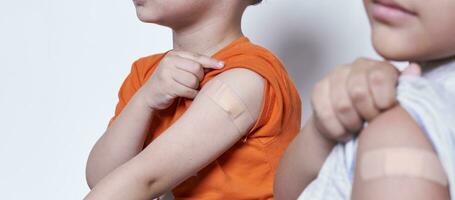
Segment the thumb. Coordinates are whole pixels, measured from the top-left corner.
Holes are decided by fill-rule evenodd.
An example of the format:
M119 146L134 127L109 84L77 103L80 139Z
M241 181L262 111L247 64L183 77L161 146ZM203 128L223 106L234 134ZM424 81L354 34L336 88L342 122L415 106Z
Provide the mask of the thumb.
M422 72L420 65L419 65L416 63L410 63L410 65L404 69L404 72L403 70L402 75L421 76Z

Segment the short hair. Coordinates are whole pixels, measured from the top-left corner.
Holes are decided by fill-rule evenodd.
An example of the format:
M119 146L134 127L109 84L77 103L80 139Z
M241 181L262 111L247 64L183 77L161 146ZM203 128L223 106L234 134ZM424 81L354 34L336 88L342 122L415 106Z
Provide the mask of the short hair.
M251 5L255 5L259 4L264 0L252 0L252 1Z

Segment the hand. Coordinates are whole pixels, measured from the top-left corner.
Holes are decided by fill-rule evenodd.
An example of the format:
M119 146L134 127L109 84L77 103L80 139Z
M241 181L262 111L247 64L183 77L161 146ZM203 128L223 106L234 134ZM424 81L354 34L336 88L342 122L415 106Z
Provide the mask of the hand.
M149 108L157 110L167 109L177 97L182 97L191 99L195 98L198 93L199 85L200 81L204 78L205 73L204 69L220 69L224 67L224 63L215 59L210 57L189 52L179 51L171 51L162 59L157 68L153 74L140 90L140 94L144 99Z
M396 86L400 73L393 65L386 61L376 61L368 59L357 59L354 63L346 65L339 66L331 73L316 85L312 95L312 103L314 111L314 116L317 128L320 133L327 138L338 142L342 142L346 141L361 130L365 121L370 121L383 111L393 107L396 103ZM411 64L404 73L411 73L419 68L416 64Z

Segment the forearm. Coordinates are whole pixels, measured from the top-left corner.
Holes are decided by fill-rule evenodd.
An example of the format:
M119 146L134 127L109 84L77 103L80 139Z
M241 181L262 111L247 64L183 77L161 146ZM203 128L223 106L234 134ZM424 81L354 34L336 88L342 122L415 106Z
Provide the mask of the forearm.
M296 199L300 194L308 185L311 181L315 179L325 160L329 154L335 143L323 137L316 128L313 118L311 118L302 129L299 134L290 145L282 158L275 182L275 195L276 199Z
M83 200L121 200L125 199L136 200L148 200L156 198L166 191L158 192L156 185L156 180L154 180L150 177L146 175L145 165L138 163L138 159L134 158L115 170L100 181Z
M145 138L149 129L152 118L154 114L154 110L150 109L139 96L140 91L138 91L121 113L98 141L93 148L88 159L86 172L88 185L89 183L90 189L105 176L119 166L123 164L138 154L143 148Z
M219 75L205 85L201 90L188 109L167 129L140 153L104 178L90 193L86 199L95 199L99 200L106 199L129 199L133 200L150 199L172 189L211 163L228 150L232 148L238 141L246 135L257 120L261 110L261 105L256 102L263 102L264 80L258 74L242 69L236 69ZM245 111L240 114L243 121L233 121L231 112L228 112L213 99L221 87L219 84L224 84L234 95L237 99L245 105L238 105ZM248 83L247 85L240 83ZM244 118L248 116L252 118Z

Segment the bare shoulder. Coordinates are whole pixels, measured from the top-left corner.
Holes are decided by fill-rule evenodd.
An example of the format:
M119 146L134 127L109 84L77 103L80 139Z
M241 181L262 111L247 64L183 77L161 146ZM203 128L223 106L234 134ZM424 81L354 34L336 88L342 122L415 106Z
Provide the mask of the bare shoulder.
M202 90L208 90L208 88L213 87L214 83L212 82L219 82L226 86L243 102L250 112L254 118L257 118L261 109L262 102L264 98L264 93L265 79L257 73L251 70L243 68L235 68L226 71L220 74L211 80L206 84Z
M424 133L424 132L408 112L400 106L395 106L395 107L384 112L371 122L362 132L359 138L362 146L369 148L378 148L386 146L402 146L426 148L430 148L431 146Z

